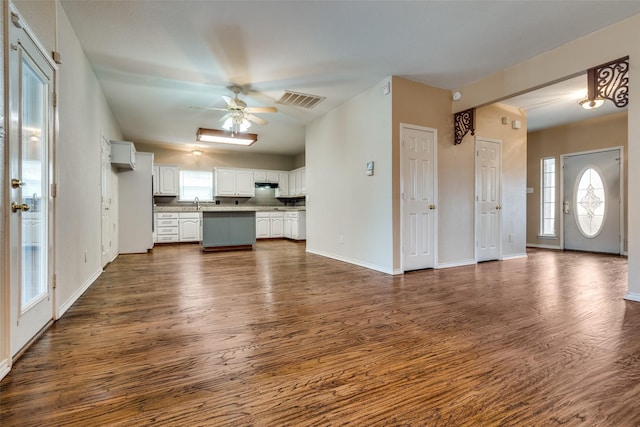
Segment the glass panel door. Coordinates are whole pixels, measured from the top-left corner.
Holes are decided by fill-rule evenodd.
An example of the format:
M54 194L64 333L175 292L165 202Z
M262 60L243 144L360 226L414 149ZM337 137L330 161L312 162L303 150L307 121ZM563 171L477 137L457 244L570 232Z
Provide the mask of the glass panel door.
M53 318L53 278L52 267L53 251L51 222L53 217L50 187L52 172L51 158L54 121L53 96L54 66L47 53L40 49L30 34L20 22L21 18L12 8L12 24L10 28L9 69L9 152L10 204L9 208L10 286L10 340L12 357L19 353Z
M22 87L21 166L22 178L21 195L22 255L22 264L20 310L22 314L41 299L47 296L47 227L46 215L48 211L47 200L47 172L48 168L47 149L48 145L47 136L47 82L36 71L26 58L23 58L22 71Z

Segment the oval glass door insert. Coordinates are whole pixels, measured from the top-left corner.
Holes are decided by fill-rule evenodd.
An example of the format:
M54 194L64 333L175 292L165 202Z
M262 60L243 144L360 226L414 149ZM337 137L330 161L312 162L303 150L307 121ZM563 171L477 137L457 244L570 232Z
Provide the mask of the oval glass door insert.
M596 237L602 228L604 221L606 201L603 180L599 172L592 167L587 167L577 180L577 184L574 213L575 211L576 221L579 229L585 237L592 238Z

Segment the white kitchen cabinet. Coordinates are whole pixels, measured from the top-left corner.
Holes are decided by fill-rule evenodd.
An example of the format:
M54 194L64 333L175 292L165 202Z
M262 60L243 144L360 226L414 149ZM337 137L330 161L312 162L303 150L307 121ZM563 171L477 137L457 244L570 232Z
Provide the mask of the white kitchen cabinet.
M267 238L282 238L284 235L283 231L284 221L284 212L256 212L256 238L260 239Z
M275 213L273 212L269 214L270 226L270 238L279 238L283 237L284 233L284 212L279 212Z
M267 238L271 237L270 232L270 220L268 212L256 212L256 238L258 239Z
M177 165L154 165L154 179L153 183L154 187L154 195L165 196L178 196L179 192L179 169Z
M136 166L136 152L134 144L128 141L110 141L111 149L111 164L122 170L135 170Z
M255 189L254 172L249 170L222 168L215 168L215 196L220 197L255 197Z
M276 197L289 197L289 172L278 172L278 187L276 190Z
M303 167L292 171L288 175L288 196L293 197L298 197L306 195L306 177L305 168Z
M201 239L200 233L201 225L200 213L194 212L190 212L186 213L178 213L178 240L181 242L187 242L200 241Z
M157 239L157 243L175 242L179 242L179 222L178 213L172 212L160 212L155 214L155 227Z
M306 212L302 211L296 211L294 212L285 212L284 217L284 228L283 233L285 238L289 238L295 240L306 240Z
M257 183L279 183L279 171L267 170L255 170L254 173L254 181Z
M279 183L280 172L276 171L266 171L267 173L267 181L271 183Z

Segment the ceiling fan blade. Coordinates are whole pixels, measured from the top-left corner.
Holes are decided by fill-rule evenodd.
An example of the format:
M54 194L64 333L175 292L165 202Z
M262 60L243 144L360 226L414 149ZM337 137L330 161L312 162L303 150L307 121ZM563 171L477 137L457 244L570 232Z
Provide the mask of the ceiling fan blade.
M190 106L189 108L193 109L204 110L223 111L228 111L228 109L227 108L223 108L205 107L198 107Z
M235 100L229 96L223 95L222 97L228 106L236 108L237 106Z
M246 112L251 113L274 113L278 111L276 107L272 106L270 107L249 107L245 109Z
M247 113L246 115L245 113L245 118L248 119L248 120L260 125L266 125L268 122L265 120L259 117L252 114Z
M233 114L229 113L225 115L218 121L223 122L227 119L231 117L232 115Z

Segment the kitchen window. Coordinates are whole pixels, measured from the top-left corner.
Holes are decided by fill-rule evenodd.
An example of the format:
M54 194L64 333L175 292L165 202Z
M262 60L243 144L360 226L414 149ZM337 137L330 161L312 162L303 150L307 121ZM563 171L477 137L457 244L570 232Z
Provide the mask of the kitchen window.
M199 171L181 170L179 174L180 186L180 192L179 199L182 201L192 201L197 197L201 201L213 201L213 173L209 171Z

